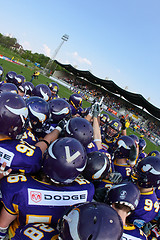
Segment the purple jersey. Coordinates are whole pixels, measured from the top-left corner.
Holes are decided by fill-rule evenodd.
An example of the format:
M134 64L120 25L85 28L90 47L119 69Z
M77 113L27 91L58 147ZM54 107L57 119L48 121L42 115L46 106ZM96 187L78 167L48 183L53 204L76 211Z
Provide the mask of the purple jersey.
M29 224L27 225L22 229L17 229L17 230L14 237L10 239L15 240L47 240L51 239L52 240L58 240L58 236L59 234L58 230L53 229L50 225L47 225L43 223L37 223L33 224Z
M93 152L98 151L98 149L96 144L93 140L91 143L89 143L85 149L86 149L86 152L87 154Z
M28 173L34 173L40 170L42 162L42 153L40 148L33 145L31 145L26 142L22 140L1 140L0 143L0 165L4 162L6 162L7 166L6 169L11 167L14 172L20 171Z
M31 145L35 145L38 141L38 139L28 128L24 133L22 137L22 140L26 142Z
M140 194L140 198L139 203L137 207L129 217L129 220L132 224L136 219L138 220L142 220L147 223L151 221L155 218L158 213L159 209L159 205L157 197L155 192L154 190L147 193L142 193Z
M133 225L126 225L123 227L123 231L122 240L141 240L139 239L143 240L147 240L147 237L142 230L137 227Z
M147 155L144 151L140 153L138 157L138 160L136 161L139 161L146 157Z
M64 212L68 207L79 203L83 203L88 201L92 201L94 193L94 185L87 180L81 177L77 177L71 184L67 185L52 185L39 181L35 179L29 175L19 174L12 174L7 177L2 179L1 184L2 200L6 209L9 213L18 215L17 219L10 225L10 230L14 237L15 230L19 227L24 227L24 225L31 223L45 223L53 225L51 226L56 226L59 219L63 216Z
M132 171L132 167L128 164L119 164L115 161L117 160L114 161L114 166L115 172L117 172L121 173L123 180L129 179Z
M102 147L102 149L99 149L99 151L105 154L108 158L110 162L111 166L111 170L109 171L114 172L115 172L114 165L113 163L111 154L106 150L105 151Z

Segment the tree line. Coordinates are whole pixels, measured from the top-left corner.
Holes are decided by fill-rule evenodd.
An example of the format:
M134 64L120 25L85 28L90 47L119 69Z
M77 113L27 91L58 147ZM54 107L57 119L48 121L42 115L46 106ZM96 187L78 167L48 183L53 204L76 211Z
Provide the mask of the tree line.
M33 63L39 63L41 67L45 68L50 59L49 57L48 57L43 54L36 53L32 53L32 51L28 50L21 49L21 51L18 51L15 47L17 45L21 45L18 43L16 38L8 36L6 36L0 33L0 45L9 49L13 49L14 48L14 51L17 53L24 59L30 60ZM53 62L50 62L52 63L48 65L49 71L49 72L53 72L55 69L56 67L56 70L62 70L62 67L58 66Z

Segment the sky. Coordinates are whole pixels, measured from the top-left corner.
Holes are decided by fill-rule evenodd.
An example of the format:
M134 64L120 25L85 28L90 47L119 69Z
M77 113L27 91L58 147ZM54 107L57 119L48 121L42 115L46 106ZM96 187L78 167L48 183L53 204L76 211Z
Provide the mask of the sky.
M69 37L68 41L64 42L56 55L55 59L64 64L70 64L80 70L87 70L97 77L103 79L107 78L112 80L120 87L130 92L140 94L153 105L160 108L160 13L159 15L160 4L160 0L63 0L7 0L1 2L1 10L0 33L15 37L25 50L30 50L34 53L41 53L52 58L62 42L62 36L66 33Z

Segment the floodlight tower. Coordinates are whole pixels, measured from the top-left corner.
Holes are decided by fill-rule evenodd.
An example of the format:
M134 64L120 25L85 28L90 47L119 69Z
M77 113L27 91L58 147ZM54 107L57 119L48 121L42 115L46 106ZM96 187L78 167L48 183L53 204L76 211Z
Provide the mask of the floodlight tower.
M61 39L62 39L61 43L60 44L55 51L53 56L52 57L48 62L45 68L45 69L47 72L49 68L52 63L55 59L55 58L57 55L60 49L64 43L65 42L69 39L69 35L65 34L64 34Z

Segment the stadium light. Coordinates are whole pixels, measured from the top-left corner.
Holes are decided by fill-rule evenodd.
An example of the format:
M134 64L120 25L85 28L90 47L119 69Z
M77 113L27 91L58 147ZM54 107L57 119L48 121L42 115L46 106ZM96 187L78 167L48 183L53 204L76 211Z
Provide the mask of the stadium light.
M48 62L45 68L45 72L47 73L49 69L49 68L54 60L55 60L55 58L57 55L60 49L64 43L65 42L69 39L69 35L65 34L61 37L62 40L60 44L55 51L53 56L52 57Z

